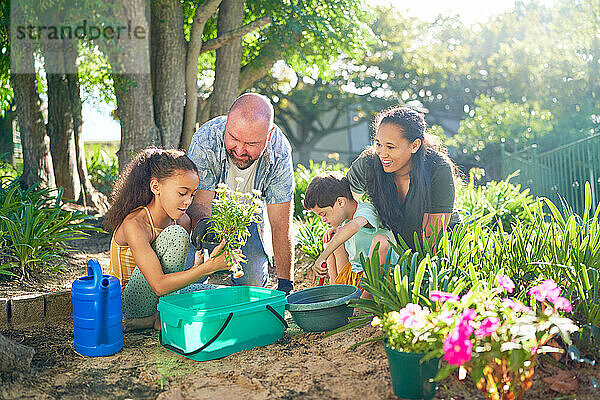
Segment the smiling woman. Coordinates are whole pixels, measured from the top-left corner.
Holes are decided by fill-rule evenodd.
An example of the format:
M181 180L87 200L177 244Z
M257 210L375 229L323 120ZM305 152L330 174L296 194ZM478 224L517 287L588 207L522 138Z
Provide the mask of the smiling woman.
M110 273L120 279L122 286L122 303L126 329L143 328L158 325L157 305L159 297L185 287L205 276L226 267L225 255L216 256L224 246L224 242L214 249L209 260L205 261L199 250L192 268L184 270L189 243L190 220L186 212L197 190L199 180L196 166L182 151L148 148L141 151L131 163L126 166L116 183L111 198L111 206L105 218L104 224L107 229L114 232L110 247L111 266Z
M402 107L393 107L379 113L374 122L375 135L373 145L365 150L358 159L354 161L347 174L354 197L359 200L365 192L373 203L384 227L393 231L396 239L402 238L407 245L414 248L414 232L420 237L423 231L429 237L436 225L444 228L448 225L453 208L455 191L453 173L455 167L439 142L425 134L426 124L422 114L410 108Z

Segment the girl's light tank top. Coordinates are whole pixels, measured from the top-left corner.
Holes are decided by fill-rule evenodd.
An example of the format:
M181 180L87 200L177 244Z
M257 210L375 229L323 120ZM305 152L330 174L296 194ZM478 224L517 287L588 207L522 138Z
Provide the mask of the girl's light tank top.
M137 265L136 264L133 255L129 246L119 245L115 240L115 235L113 234L110 247L110 275L117 277L121 283L121 290L123 290L127 284L133 272ZM152 217L147 207L137 207L132 212L142 208L146 211L152 230L152 238L150 242L152 244L156 239L162 230L162 229L155 227ZM118 228L114 230L116 232Z

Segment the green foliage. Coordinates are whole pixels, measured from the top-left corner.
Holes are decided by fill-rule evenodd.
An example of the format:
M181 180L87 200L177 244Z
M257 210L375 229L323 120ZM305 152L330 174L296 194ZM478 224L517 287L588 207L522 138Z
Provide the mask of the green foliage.
M5 178L16 178L18 174L18 171L10 164L3 161L2 158L3 154L0 154L0 179Z
M465 119L461 121L458 133L446 141L449 146L453 146L457 149L456 153L457 161L461 164L483 166L486 170L491 169L498 176L501 164L501 155L500 144L504 143L507 150L512 152L529 144L538 136L543 136L552 130L552 114L547 110L542 110L535 104L529 104L524 102L514 103L507 101L499 101L482 95L474 101L474 108Z
M260 0L246 3L246 17L252 15L257 17L267 15L273 20L259 35L246 39L243 65L253 59L265 49L283 49L282 58L297 71L305 72L316 67L319 76L326 77L332 63L340 53L356 55L367 46L370 36L370 30L365 22L367 17L362 1L356 0L327 1L311 0L287 0L283 1Z
M314 162L311 160L308 168L301 164L298 165L294 174L295 185L294 196L294 217L299 219L306 218L308 214L308 211L304 209L303 203L305 191L313 177L321 173L329 171L339 171L345 174L347 170L347 167L340 163L331 165L324 161L320 164Z
M457 17L440 17L431 23L418 20L393 7L375 8L370 25L377 39L355 69L358 73L349 75L353 92L362 94L363 108L378 109L417 100L430 112L426 115L428 124L441 126L450 136L457 133L455 122L465 120L456 141L453 158L468 169L474 165L485 167L491 179L502 179L497 163L500 140L504 138L507 146L522 145L536 134L540 152L598 131L599 88L596 77L600 75L600 42L596 37L600 15L600 0L588 0L575 4L568 0L561 0L549 7L532 2L518 2L513 10L494 17L482 24L467 26Z
M526 208L531 207L535 201L528 188L521 190L521 184L514 185L509 181L518 175L519 171L514 172L505 179L499 182L491 181L481 187L475 184L477 171L474 169L469 170L469 182L458 186L456 192L455 208L468 211L471 215L482 216L490 215L493 219L490 226L500 222L505 232L511 232L512 226L516 221L531 222L530 215L526 212Z
M318 215L311 215L306 218L300 226L296 238L296 242L301 246L301 250L308 259L313 263L318 259L319 255L323 252L324 248L323 237L328 227Z
M60 262L62 256L69 248L68 241L84 238L87 231L102 231L89 224L89 220L94 218L78 211L69 212L62 209L65 204L62 198L62 190L50 189L41 189L36 186L22 190L17 179L0 179L0 231L2 235L0 240L4 243L0 257L0 271L14 273L18 268L21 279L34 275L43 270L49 270L53 272L60 272L64 267Z
M255 85L260 92L270 98L274 104L275 120L278 126L282 128L293 147L300 162L307 162L310 152L321 139L337 132L344 131L363 123L377 111L369 108L370 103L363 101L363 95L354 92L346 86L352 77L361 73L352 60L347 57L340 56L339 60L330 67L330 76L326 79L317 76L317 70L305 76L296 72L286 65L282 64L273 69L273 74L264 78Z
M115 182L119 174L118 167L118 159L116 154L107 151L99 144L94 147L92 151L87 152L86 159L88 174L94 187L108 197L110 196Z

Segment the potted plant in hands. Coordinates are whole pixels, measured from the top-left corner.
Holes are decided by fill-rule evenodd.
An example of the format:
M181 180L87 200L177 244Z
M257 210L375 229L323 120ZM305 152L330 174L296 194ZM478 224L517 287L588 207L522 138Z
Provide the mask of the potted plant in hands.
M262 221L259 212L262 208L263 204L260 199L261 193L257 190L253 190L252 193L242 193L238 191L239 185L244 181L241 177L236 178L237 183L236 190L231 190L226 184L219 184L216 190L216 197L213 201L213 206L212 215L209 219L209 226L207 231L207 235L214 235L217 243L225 238L226 242L224 250L228 264L234 278L240 278L243 274L242 264L246 262L245 257L239 250L246 242L250 234L249 225L254 222L258 223Z

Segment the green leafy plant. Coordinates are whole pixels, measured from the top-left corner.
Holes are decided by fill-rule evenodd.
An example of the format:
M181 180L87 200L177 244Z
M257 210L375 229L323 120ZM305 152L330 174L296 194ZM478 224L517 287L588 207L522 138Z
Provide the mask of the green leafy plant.
M510 232L513 224L518 221L531 222L530 216L525 209L536 203L528 188L522 190L520 185L514 185L509 181L520 174L516 171L500 182L492 181L483 186L476 186L475 183L477 171L474 169L469 170L469 182L458 186L457 190L456 205L457 208L469 211L473 215L480 216L491 215L490 226L500 223L505 232Z
M300 224L296 238L302 252L312 263L317 260L318 256L323 252L324 248L323 237L328 227L319 216L313 215L306 218L304 222L299 221Z
M0 178L13 178L17 177L18 173L18 171L10 164L2 160L2 159L6 154L7 153L3 154L0 154Z
M94 218L78 211L67 211L63 209L62 190L33 187L26 189L20 188L18 180L0 180L0 230L4 244L2 251L0 269L5 274L19 268L21 280L31 276L44 269L54 272L60 271L63 267L59 261L61 257L69 248L67 244L70 240L81 239L87 235L86 231L102 231L89 224L89 220Z
M101 147L101 145L96 145L93 150L87 153L86 162L88 173L95 188L107 196L110 196L114 183L119 175L118 160L115 154L110 154Z
M213 212L210 218L210 226L209 231L215 234L219 241L225 239L226 243L223 251L225 252L227 261L234 278L240 278L243 274L243 270L241 264L247 262L242 254L235 251L245 244L250 234L248 227L253 222L257 223L262 221L258 211L262 210L263 204L260 199L261 193L256 190L245 194L238 191L240 183L243 182L243 178L238 177L236 190L230 190L226 184L219 184L216 193L216 198L213 202Z

